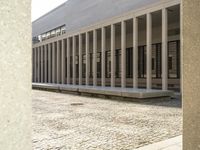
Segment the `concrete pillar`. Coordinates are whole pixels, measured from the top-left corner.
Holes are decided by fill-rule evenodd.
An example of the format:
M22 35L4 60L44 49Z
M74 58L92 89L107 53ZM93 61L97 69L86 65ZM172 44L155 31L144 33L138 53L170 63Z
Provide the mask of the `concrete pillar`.
M61 68L60 70L61 67L60 56L60 41L57 41L57 84L60 84L60 76L61 76L60 72Z
M0 30L1 35L0 38L0 102L0 150L32 150L31 133L31 124L32 120L31 111L31 52L31 11L31 0L21 0L19 1L8 0L4 1L0 1L0 19L1 17Z
M73 36L73 85L76 85L76 36Z
M37 48L34 48L34 82L37 82Z
M70 82L70 37L68 37L67 40L67 83L69 86Z
M134 17L133 22L133 86L134 88L138 88L138 18L136 17Z
M62 84L65 84L65 77L66 71L65 66L66 68L65 64L66 66L65 59L66 54L65 51L66 53L65 48L65 39L63 39L62 42L62 56L61 54L62 58L61 60L62 62L61 66L62 64L62 74L61 72L62 80Z
M51 83L52 81L52 80L51 77L52 79L51 73L52 75L51 63L52 65L51 52L51 44L48 44L48 83Z
M93 86L97 86L97 30L93 30Z
M200 95L200 66L199 68L200 60L199 58L200 54L200 16L200 10L199 8L200 4L200 0L182 0L181 8L182 10L182 17L181 19L182 23L181 27L182 49L181 53L182 59L181 58L182 70L181 68L182 74L182 78L181 76L182 82L183 104L183 150L200 150L200 99L199 101Z
M101 43L102 41L101 45L102 43L101 57L101 86L104 87L105 85L105 53L106 49L105 44L106 34L105 31L106 33L105 28L106 27L102 27L101 32L102 30L102 38Z
M115 26L113 23L111 26L111 87L115 87L115 75L116 67L115 62L116 64L115 55L115 49L116 51L115 44Z
M89 63L90 65L89 56L89 34L90 33L86 32L86 86L89 85Z
M47 56L48 58L47 53L48 48L46 47L49 45L44 45L44 81L46 84L48 79L47 74L47 70L48 70L47 66L48 68L47 63L48 59Z
M55 42L53 42L52 45L52 83L55 84L55 79L56 81L55 76L56 72L55 67Z
M41 58L40 56L41 52L41 47L38 47L38 51L37 49L38 53L38 72L37 70L38 76L38 82L39 84L41 80L40 79L41 76L40 75L41 72L40 71L41 66L40 68L41 65L40 64L41 60L40 62Z
M146 54L147 59L146 63L147 69L146 73L147 75L147 87L145 88L150 89L152 88L152 16L149 12L147 15L147 56Z
M167 90L168 88L168 18L167 9L165 8L163 9L162 10L162 88L163 90Z
M126 87L126 23L127 22L123 21L121 23L121 87L124 88Z
M40 82L43 83L44 83L44 46L41 46L41 48L40 53L41 51L40 59L41 73L41 77L39 78L41 78Z
M79 34L79 85L82 85L82 34Z

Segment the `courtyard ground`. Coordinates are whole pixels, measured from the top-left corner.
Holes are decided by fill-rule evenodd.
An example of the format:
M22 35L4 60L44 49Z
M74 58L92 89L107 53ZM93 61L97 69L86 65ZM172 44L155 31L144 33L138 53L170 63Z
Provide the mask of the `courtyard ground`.
M182 131L182 116L181 103L179 99L163 100L135 101L123 101L80 96L33 90L33 136L33 150L109 150L131 150L139 147L171 138L180 135Z

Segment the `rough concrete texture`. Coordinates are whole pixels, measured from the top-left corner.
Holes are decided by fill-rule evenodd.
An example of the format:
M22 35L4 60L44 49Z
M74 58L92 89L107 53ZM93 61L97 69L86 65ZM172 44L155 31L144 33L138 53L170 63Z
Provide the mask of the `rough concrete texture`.
M200 94L200 66L199 68L200 60L200 8L200 1L198 0L183 0L182 7L183 8L182 13L183 29L182 27L183 43L183 51L182 55L183 72L182 71L183 77L183 119L183 125L184 123L183 132L183 149L186 150L200 150Z
M0 41L0 150L27 150L31 149L31 96L31 20L31 15L30 11L31 1L29 0L0 0L0 34L1 32Z
M67 150L96 150L94 149L103 150L129 150L146 145L164 140L182 134L182 113L180 100L152 101L147 101L142 103L126 101L119 101L72 95L33 90L33 149L38 150L46 149Z

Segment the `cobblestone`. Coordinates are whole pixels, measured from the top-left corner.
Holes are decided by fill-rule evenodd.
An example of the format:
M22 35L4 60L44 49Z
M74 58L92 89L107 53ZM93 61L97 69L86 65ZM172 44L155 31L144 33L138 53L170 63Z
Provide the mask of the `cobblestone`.
M153 143L168 139L169 138L181 135L182 129L182 113L180 100L173 99L164 101L160 100L145 102L141 102L119 101L80 96L33 90L33 149L36 150L107 150L129 150Z

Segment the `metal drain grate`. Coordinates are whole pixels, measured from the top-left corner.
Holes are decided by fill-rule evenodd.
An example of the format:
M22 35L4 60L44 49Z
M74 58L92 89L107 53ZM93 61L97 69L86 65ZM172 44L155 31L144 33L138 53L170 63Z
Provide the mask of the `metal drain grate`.
M82 103L71 103L71 106L81 106L85 104Z

